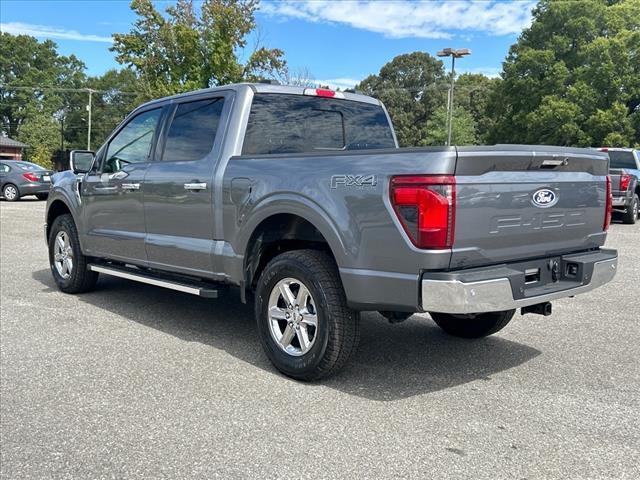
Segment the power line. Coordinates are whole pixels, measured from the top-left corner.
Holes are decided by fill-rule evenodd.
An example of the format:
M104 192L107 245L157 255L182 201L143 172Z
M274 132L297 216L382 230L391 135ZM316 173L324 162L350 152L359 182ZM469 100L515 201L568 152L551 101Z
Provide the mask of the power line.
M131 95L138 95L138 93L134 92L121 91L116 89L112 90L100 90L94 89L87 87L76 88L66 87L32 86L14 85L0 84L0 88L15 90L22 90L41 91L45 90L67 92L99 93L111 93L115 90L118 94Z

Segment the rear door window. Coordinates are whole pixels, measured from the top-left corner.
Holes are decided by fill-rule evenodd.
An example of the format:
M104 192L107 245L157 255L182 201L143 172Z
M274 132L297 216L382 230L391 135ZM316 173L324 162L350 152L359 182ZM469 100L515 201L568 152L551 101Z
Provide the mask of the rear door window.
M218 128L224 104L224 98L219 97L178 104L169 129L162 158L163 161L185 161L202 159L209 154L212 149Z
M253 101L247 127L242 154L249 155L299 153L333 150L337 151L363 149L396 148L392 133L386 114L381 106L360 102L340 99L313 97L300 95L264 93L256 95Z

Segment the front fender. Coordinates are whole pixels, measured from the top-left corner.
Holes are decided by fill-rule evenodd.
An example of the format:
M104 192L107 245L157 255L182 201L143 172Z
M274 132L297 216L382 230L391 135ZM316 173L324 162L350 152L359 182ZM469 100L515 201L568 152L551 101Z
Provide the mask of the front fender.
M45 230L46 240L48 243L48 236L50 227L49 220L51 210L54 205L61 202L71 214L79 234L80 245L83 246L83 231L81 221L81 201L78 188L78 177L72 171L65 171L54 174L52 181L52 186L48 197L45 214Z

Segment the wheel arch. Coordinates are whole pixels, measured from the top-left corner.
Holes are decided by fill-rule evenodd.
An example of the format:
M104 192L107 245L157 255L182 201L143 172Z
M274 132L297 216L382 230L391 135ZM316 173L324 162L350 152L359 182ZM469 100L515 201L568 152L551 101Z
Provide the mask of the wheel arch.
M246 230L251 232L241 250L244 254L243 271L244 286L248 289L253 289L262 271L268 262L277 255L284 252L297 249L308 248L325 251L338 265L345 252L342 241L336 231L327 220L322 219L320 213L310 214L302 211L298 208L275 210L270 209L254 221L252 226Z
M51 227L56 218L62 215L67 214L71 215L77 227L77 223L74 215L71 209L63 199L57 198L48 205L46 216L46 240L48 241L50 235Z

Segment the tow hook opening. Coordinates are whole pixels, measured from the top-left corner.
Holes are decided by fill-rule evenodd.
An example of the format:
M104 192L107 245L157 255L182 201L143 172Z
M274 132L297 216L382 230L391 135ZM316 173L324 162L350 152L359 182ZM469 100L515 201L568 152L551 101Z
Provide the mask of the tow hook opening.
M551 302L546 302L523 307L521 309L521 316L529 313L536 314L546 316L550 316L552 313L552 306Z

